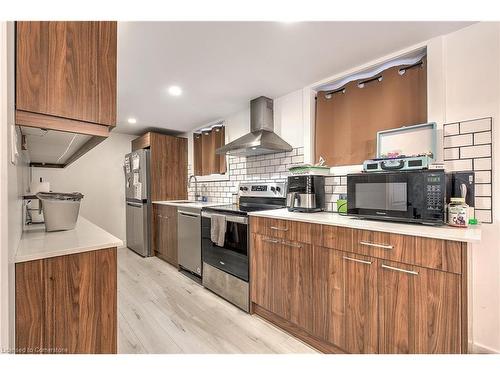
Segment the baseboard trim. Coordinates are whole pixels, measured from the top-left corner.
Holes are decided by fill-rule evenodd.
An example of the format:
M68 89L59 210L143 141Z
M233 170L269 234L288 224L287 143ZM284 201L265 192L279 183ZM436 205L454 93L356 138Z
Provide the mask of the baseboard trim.
M477 343L472 343L471 348L471 353L474 354L500 354L500 351L494 349Z

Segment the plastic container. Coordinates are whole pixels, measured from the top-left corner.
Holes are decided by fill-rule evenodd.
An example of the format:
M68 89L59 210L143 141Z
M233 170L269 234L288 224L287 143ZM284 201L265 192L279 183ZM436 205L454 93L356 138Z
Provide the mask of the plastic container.
M451 198L450 202L448 205L448 225L458 227L468 227L469 221L469 206L465 202L465 198Z
M48 193L45 192L36 194L42 203L42 206L46 230L48 232L74 229L78 218L80 203L83 196L81 193Z

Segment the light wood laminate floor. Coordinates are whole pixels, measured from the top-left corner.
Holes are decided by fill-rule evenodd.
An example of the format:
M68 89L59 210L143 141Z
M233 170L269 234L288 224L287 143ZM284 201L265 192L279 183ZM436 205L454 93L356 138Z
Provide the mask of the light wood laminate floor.
M118 353L125 353L317 353L313 349L258 317L247 314L180 273L172 266L156 257L142 258L129 249L123 248L118 250Z

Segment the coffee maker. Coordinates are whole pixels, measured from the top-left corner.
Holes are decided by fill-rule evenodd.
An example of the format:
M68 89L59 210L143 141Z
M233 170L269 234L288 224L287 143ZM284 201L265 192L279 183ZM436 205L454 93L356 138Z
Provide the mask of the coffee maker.
M325 189L324 185L325 181L325 177L316 175L293 175L288 177L287 192L287 198L286 202L288 211L295 212L315 212L324 211L325 197Z

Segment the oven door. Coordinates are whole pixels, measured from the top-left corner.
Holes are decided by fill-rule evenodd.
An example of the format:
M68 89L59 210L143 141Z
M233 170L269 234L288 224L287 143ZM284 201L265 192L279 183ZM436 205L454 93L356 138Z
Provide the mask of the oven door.
M391 173L386 172L382 173L369 173L348 175L347 180L348 206L347 211L348 215L352 215L370 218L411 221L414 217L414 208L420 205L419 201L422 194L415 194L416 188L414 174L410 173Z
M210 213L202 212L202 261L245 281L249 281L248 250L248 219L246 216L230 215L226 215L226 230L224 246L220 247L215 244L211 241L210 230L211 224Z

